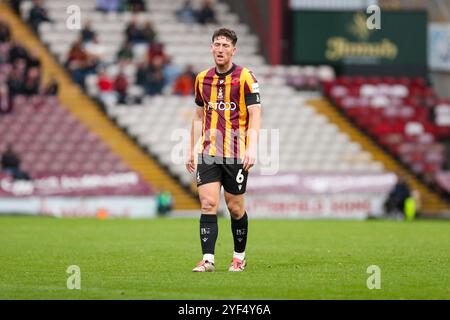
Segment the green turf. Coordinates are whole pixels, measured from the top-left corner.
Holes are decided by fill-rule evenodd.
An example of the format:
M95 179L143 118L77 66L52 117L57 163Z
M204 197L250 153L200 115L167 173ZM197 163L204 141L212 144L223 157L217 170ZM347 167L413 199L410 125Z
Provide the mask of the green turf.
M216 273L201 274L190 271L201 257L198 230L198 219L162 219L144 220L67 218L17 217L0 217L0 299L450 299L450 221L419 221L409 222L387 221L348 221L250 220L249 238L247 247L248 267L244 273L227 273L232 251L232 241L229 220L219 219L219 237L216 247ZM71 265L78 265L81 269L81 290L69 290L66 286L68 275L65 270ZM370 275L365 272L369 265L378 265L381 269L381 290L369 290L365 284Z

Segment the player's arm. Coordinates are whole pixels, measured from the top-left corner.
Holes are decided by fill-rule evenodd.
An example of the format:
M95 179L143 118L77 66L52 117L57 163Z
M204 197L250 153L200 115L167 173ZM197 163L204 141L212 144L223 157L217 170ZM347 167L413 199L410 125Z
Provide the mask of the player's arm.
M199 87L199 75L197 75L194 85L195 104L197 105L194 112L193 111L193 116L191 124L191 128L190 139L188 147L188 152L186 162L186 167L189 173L193 173L195 170L195 147L200 136L202 131L203 117L204 112L203 108L204 104L203 98L200 92Z
M249 126L247 134L248 136L248 142L246 150L244 155L243 164L244 170L249 170L255 164L257 153L258 140L259 136L259 132L261 124L261 104L254 104L247 107L249 115Z
M195 152L195 147L201 135L202 130L203 116L203 108L200 107L196 107L193 116L191 125L191 129L190 140L188 148L188 154L187 158L186 167L189 173L193 173L195 170L195 158L194 160Z
M244 84L245 102L247 106L247 111L249 115L249 119L247 135L247 143L243 161L243 168L248 171L254 165L256 161L258 141L259 134L261 123L261 105L259 91L259 85L254 75L250 70L246 70L244 77Z

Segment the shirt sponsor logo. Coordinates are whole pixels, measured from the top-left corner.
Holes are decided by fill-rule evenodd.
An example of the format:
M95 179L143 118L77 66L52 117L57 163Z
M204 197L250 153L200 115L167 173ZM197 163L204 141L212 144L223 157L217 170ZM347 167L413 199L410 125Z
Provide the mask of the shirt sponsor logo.
M257 83L253 83L252 86L252 93L259 93L259 84Z
M236 103L232 102L226 102L220 101L222 102L211 103L213 102L208 102L208 110L209 110L213 109L217 111L217 110L221 111L228 110L233 111L237 109L237 107Z

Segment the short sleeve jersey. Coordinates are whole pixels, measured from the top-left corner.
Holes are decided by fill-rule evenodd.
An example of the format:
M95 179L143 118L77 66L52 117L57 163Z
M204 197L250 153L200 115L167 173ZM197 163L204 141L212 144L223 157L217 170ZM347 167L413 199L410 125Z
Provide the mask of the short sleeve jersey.
M216 68L211 68L203 71L198 74L195 81L195 102L197 106L203 108L203 118L201 144L201 148L200 152L211 156L231 158L242 158L244 154L248 141L247 134L249 118L248 108L260 104L259 85L253 73L246 68L234 64L228 72L221 74L216 71Z

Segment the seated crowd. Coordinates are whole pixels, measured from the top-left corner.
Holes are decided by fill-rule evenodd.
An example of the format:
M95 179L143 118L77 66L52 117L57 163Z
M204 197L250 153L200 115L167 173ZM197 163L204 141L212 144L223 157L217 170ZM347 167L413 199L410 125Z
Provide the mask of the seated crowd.
M80 33L79 39L72 45L66 59L65 66L68 70L77 84L86 89L86 78L90 75L97 75L97 87L98 97L104 102L112 100L122 104L130 103L139 103L143 95L149 96L163 94L167 89L171 94L182 95L192 95L195 79L195 72L192 66L188 65L183 68L173 63L171 56L166 54L163 43L159 40L158 34L152 22L148 20L139 22L137 16L133 16L124 31L125 39L118 51L113 65L119 69L112 76L107 70L111 65L101 60L105 49L99 42L95 28L90 20L86 21ZM189 0L185 2L182 7L175 13L182 23L216 23L215 14L210 1L204 1L200 10L194 10ZM139 86L142 92L141 96L129 96L129 90L131 86ZM136 57L136 46L145 46L146 54L142 57ZM106 2L98 1L96 5L102 5L106 11ZM125 71L130 64L133 71L131 75Z
M39 57L39 52L36 50L27 50L20 41L12 39L9 25L4 21L0 20L0 114L10 112L13 108L14 97L18 95L31 96L40 94L45 95L57 95L58 91L58 84L54 78L50 78L46 84L42 83L42 76L41 63Z

